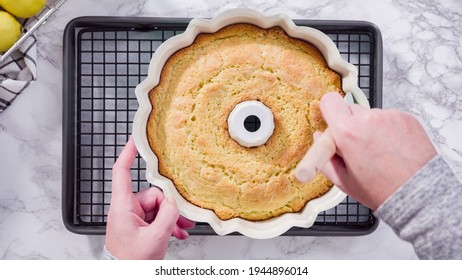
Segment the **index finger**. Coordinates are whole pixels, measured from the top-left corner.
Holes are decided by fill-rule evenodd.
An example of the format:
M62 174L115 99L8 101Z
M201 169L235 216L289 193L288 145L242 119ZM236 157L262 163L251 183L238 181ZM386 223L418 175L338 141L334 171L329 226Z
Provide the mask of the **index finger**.
M323 116L325 120L329 127L334 126L339 123L344 119L348 117L352 114L348 106L340 94L335 92L331 92L324 95L321 100L320 107Z
M130 170L132 166L137 154L137 150L132 137L131 136L124 148L116 161L113 166L112 171L112 195L116 197L121 196L132 195L132 180Z

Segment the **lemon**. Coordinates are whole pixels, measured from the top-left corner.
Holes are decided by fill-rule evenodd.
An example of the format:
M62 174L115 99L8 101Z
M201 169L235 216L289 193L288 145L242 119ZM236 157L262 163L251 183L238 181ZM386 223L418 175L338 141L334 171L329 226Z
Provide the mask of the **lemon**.
M40 12L46 3L46 0L0 0L0 6L5 10L11 14L17 17L22 18L29 18Z
M0 10L0 52L4 52L11 48L21 35L21 26L17 20L13 16L6 12Z

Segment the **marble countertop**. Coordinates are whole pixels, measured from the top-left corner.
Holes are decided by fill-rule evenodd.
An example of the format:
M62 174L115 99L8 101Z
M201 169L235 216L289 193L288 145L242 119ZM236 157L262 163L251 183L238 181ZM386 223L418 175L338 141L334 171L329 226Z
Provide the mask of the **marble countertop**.
M394 108L414 113L420 119L440 151L450 163L458 176L462 175L462 112L462 96L459 92L462 88L462 2L454 0L434 1L424 0L398 1L394 0L376 1L345 0L341 1L227 0L162 0L155 1L137 0L130 1L115 0L68 0L52 18L38 30L38 80L16 99L12 106L0 115L0 258L6 259L97 259L104 244L104 236L88 236L72 234L64 226L61 215L62 145L62 67L63 31L66 24L75 17L86 16L210 17L230 8L241 7L251 8L270 15L282 12L296 19L322 19L363 20L375 23L382 32L384 53L383 108ZM387 225L381 223L378 229L370 235L358 237L280 237L269 240L254 240L239 236L220 237L214 236L193 236L185 242L172 239L167 259L416 259L415 254L411 245L399 239Z

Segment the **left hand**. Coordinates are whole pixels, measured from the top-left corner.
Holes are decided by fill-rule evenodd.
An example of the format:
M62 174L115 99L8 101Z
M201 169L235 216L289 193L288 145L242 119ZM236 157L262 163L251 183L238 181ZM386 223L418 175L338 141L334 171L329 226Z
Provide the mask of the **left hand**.
M131 137L113 167L112 186L112 195L111 204L108 215L106 242L106 247L112 255L119 259L163 259L167 251L170 237L172 235L179 239L185 239L190 236L185 229L193 228L195 223L179 215L179 211L173 198L165 198L161 190L156 187L152 187L137 193L133 195L132 188L132 181L130 173L130 169L136 156L137 150Z

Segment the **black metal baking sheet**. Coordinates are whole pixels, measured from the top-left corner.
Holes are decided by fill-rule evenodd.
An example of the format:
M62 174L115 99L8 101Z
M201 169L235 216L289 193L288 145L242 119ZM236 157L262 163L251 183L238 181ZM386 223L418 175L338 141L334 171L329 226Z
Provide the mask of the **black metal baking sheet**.
M190 19L115 17L82 17L72 20L67 26L64 33L63 72L63 162L62 211L65 225L72 232L82 234L104 234L111 195L111 167L132 132L131 124L138 105L133 89L146 77L151 56L159 45L168 38L184 31ZM368 97L371 107L382 108L382 41L380 32L376 26L369 22L355 21L295 20L296 24L314 27L326 33L338 47L343 58L357 66L359 71L358 84ZM348 197L337 207L319 214L314 225L308 229L292 228L284 235L305 236L353 236L369 234L377 228L378 221L372 214L371 210ZM138 156L132 169L134 193L149 186L145 177L145 162ZM209 225L199 222L195 228L189 232L193 235L210 235L215 234Z

